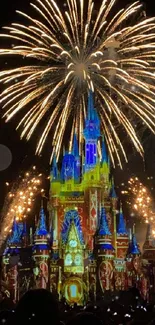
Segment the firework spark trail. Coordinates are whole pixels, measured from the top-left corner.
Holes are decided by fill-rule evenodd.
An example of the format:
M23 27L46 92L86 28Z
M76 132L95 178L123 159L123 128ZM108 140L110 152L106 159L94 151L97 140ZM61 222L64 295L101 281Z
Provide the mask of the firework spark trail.
M67 6L65 12L59 8L55 0L36 0L31 5L41 19L39 20L24 13L16 11L29 23L25 24L15 23L8 27L4 27L5 32L0 36L11 39L17 42L11 49L0 49L0 55L14 55L24 57L26 65L0 72L0 80L6 88L1 94L1 102L5 111L4 116L7 122L21 111L23 115L18 124L17 128L21 129L21 138L25 137L28 141L33 135L38 126L44 121L44 127L36 148L36 153L40 154L50 133L53 134L53 141L52 158L55 151L58 160L62 144L67 129L67 136L73 141L73 130L74 124L78 135L80 152L83 141L82 136L86 111L88 93L90 89L95 93L96 108L101 119L101 127L106 139L113 165L116 157L121 167L121 159L122 153L127 161L127 156L121 140L121 135L123 129L139 153L143 156L143 149L134 125L136 120L141 120L151 131L155 133L155 110L154 106L155 98L154 74L155 68L155 18L144 18L136 23L131 17L137 17L137 13L141 14L142 6L139 1L131 4L126 9L122 9L112 17L112 11L116 0L102 1L97 15L94 20L95 1L91 0L67 0ZM36 64L30 64L31 59L35 60ZM119 130L114 128L117 122L119 126ZM72 145L70 141L70 149Z
M151 225L152 235L155 236L155 215L153 211L153 200L151 196L151 194L147 187L144 186L137 177L132 177L128 182L128 191L124 193L126 193L130 194L131 198L130 205L132 206L133 210L135 210L138 216L138 217L143 218L144 222Z
M44 190L41 187L42 179L41 174L37 174L37 172L35 166L33 168L22 177L20 177L17 183L13 185L13 186L11 190L8 194L5 200L4 205L2 212L0 228L0 248L7 237L12 228L12 226L14 218L18 220L23 220L30 214L33 207L34 202L35 198L39 193L43 194Z

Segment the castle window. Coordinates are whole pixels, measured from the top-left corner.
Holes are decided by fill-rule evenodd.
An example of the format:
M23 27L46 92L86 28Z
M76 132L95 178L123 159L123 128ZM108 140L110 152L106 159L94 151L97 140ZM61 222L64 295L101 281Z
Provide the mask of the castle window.
M75 285L71 285L70 288L71 292L71 296L72 298L76 298L77 296L77 286Z
M70 254L66 254L65 259L65 266L71 266L72 264L72 255Z

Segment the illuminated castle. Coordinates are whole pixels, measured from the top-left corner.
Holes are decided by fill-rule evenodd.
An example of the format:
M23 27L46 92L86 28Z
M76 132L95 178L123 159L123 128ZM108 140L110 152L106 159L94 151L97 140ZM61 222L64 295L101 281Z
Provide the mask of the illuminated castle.
M84 304L90 299L95 300L97 296L101 296L105 290L126 290L136 284L145 296L141 279L144 278L140 264L140 252L136 240L135 235L129 236L126 227L121 205L118 201L110 171L110 164L105 141L102 136L102 154L100 160L98 153L98 142L101 138L100 129L100 121L94 106L93 95L90 91L88 103L88 114L83 135L85 140L85 157L81 163L77 139L75 134L71 153L66 153L63 158L60 173L54 156L50 177L50 189L48 206L49 216L47 221L42 205L37 226L32 235L32 227L29 237L26 232L26 228L15 220L12 234L8 241L3 258L3 278L15 300L26 290L33 287L46 288L59 295L59 299L65 298L68 303ZM117 213L118 203L120 211Z

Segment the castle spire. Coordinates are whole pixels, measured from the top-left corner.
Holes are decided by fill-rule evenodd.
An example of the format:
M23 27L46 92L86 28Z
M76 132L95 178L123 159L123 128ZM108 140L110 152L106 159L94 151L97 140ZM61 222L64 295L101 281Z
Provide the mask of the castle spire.
M93 96L93 95L92 91L89 92L88 103L88 112L87 117L85 123L84 135L85 139L85 170L88 171L96 166L98 160L97 157L97 141L100 136L100 120L96 111L94 107Z
M113 199L117 199L117 197L115 189L113 177L112 179L112 183L110 193L110 198Z
M106 215L106 212L104 207L102 207L101 210L101 218L100 223L99 234L100 236L104 236L111 235L111 233L109 229L108 223Z
M79 150L77 138L76 134L74 134L73 142L73 146L72 153L74 156L75 157L79 157Z
M134 235L133 233L132 238L130 249L129 254L136 255L140 255L140 251L138 246L137 241L135 234Z
M39 236L47 236L48 234L47 228L46 225L46 219L43 206L43 200L42 203L40 212L40 216L38 226L36 230L36 235Z
M122 204L121 204L119 216L119 222L117 232L118 235L128 235L126 228L125 220L124 219L122 208Z
M109 161L107 153L105 141L104 136L102 138L102 158L101 163L104 164L104 163L109 164Z
M54 153L52 168L52 173L51 171L52 177L52 182L57 181L59 177L58 174L58 170L56 158L55 154Z
M14 220L12 230L12 234L8 241L8 243L12 245L13 244L19 244L21 240L19 231L18 226L18 224L15 217Z

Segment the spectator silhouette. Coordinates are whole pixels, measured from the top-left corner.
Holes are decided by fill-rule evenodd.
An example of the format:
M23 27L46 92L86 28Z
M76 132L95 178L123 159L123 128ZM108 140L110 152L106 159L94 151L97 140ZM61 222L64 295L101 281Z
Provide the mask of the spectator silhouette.
M102 323L100 319L92 313L86 312L82 313L80 313L78 314L67 323L67 325L87 325L85 324L94 325L102 325Z
M53 295L53 294L48 291L44 289L37 289L35 290L31 290L26 293L20 300L15 310L15 312L12 320L10 324L20 325L37 324L41 324L43 325L49 323L49 320L51 325L57 325L59 322L59 315L58 304Z

